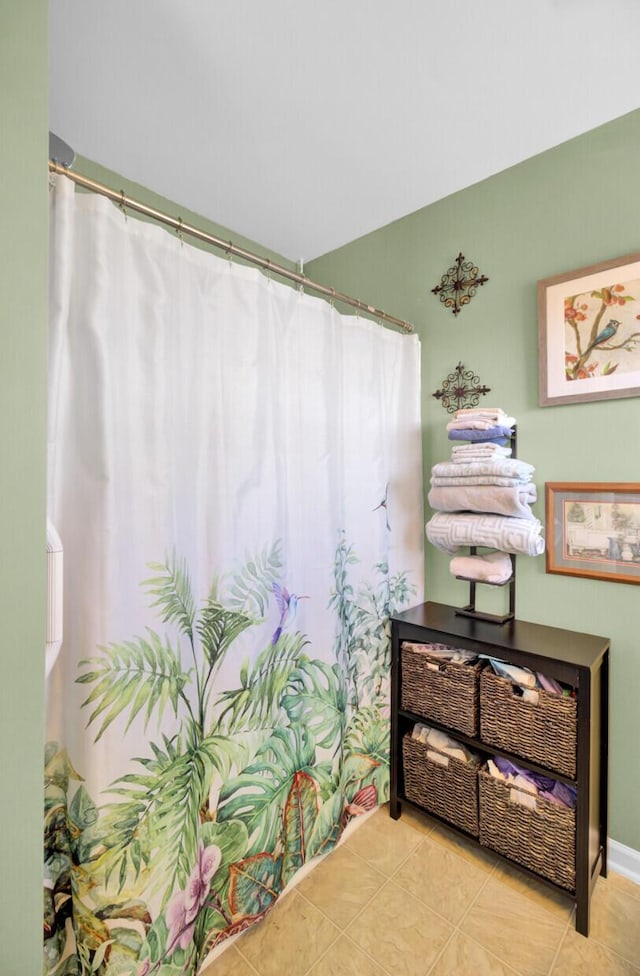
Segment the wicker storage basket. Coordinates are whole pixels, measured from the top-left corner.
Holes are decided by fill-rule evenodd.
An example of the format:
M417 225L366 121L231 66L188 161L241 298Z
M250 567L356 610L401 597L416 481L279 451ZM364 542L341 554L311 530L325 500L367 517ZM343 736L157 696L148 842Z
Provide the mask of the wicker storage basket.
M476 736L478 731L480 661L473 664L455 663L428 657L429 646L441 647L445 645L414 644L410 642L403 642L401 646L401 707L439 723L449 728L470 736ZM419 645L427 654L414 650Z
M478 774L480 799L479 840L482 845L506 856L569 891L575 892L575 809L571 809L536 796L536 809L530 809L511 799L512 786L493 777L486 771L481 769Z
M477 776L480 760L474 756L472 761L464 762L443 754L406 734L403 739L404 794L408 799L462 829L476 838L478 837L478 780ZM440 756L448 762L446 766L435 760ZM435 759L428 754L435 755Z
M487 744L520 756L571 778L575 778L576 768L577 703L575 699L557 696L538 689L539 700L537 704L525 702L511 681L496 674L488 667L483 670L480 680L480 738Z

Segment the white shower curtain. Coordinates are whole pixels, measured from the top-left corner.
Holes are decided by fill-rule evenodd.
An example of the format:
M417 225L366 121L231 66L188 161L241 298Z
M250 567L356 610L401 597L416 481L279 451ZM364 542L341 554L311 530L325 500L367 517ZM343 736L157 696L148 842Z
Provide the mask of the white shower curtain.
M304 862L332 849L349 819L387 798L388 781L389 614L422 600L423 532L418 340L336 312L329 304L186 244L164 229L129 218L100 196L75 193L69 181L60 177L52 196L52 264L49 415L49 513L65 549L64 643L48 683L45 819L45 956L47 972L115 975L195 973L214 946L261 918Z

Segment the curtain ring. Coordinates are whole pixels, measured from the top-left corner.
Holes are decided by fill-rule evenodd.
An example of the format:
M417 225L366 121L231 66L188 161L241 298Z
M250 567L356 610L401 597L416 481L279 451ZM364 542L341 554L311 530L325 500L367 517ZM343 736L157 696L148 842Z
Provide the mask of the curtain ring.
M225 252L228 258L230 265L234 264L233 263L233 253L232 255L233 242L229 239Z
M120 193L120 202L118 205L124 217L125 221L127 221L128 217L125 204L125 195L123 190L121 188Z
M184 239L182 225L183 227L183 222L181 217L178 217L178 226L176 229L177 235L180 241L181 248L184 246Z

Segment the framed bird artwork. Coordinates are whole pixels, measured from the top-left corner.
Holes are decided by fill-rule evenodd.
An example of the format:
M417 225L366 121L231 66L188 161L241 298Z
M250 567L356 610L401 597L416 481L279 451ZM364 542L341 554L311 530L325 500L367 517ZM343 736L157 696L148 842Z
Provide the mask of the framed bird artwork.
M640 395L640 252L540 280L538 284L539 370L539 404L543 406L636 396Z

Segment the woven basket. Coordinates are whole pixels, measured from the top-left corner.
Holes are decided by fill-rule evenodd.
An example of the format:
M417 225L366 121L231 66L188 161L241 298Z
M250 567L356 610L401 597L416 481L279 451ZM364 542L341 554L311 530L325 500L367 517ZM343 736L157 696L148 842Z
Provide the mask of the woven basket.
M550 694L538 689L539 700L537 704L525 702L511 681L495 674L491 668L484 668L480 680L480 737L486 744L500 748L572 778L576 776L577 702L573 699Z
M476 736L478 731L480 661L473 664L452 663L427 656L430 646L441 647L445 645L414 644L404 641L401 646L401 707L439 723L449 728L470 736ZM416 645L423 648L427 653L420 653L415 650Z
M480 801L479 836L480 844L504 855L571 892L575 892L575 809L571 809L536 796L536 809L530 809L512 800L512 787L493 777L483 769L478 772Z
M478 838L478 780L477 776L480 760L475 757L467 763L443 754L406 734L403 739L404 790L406 798L462 829L474 837ZM434 760L429 754L434 754L447 760L446 766Z

